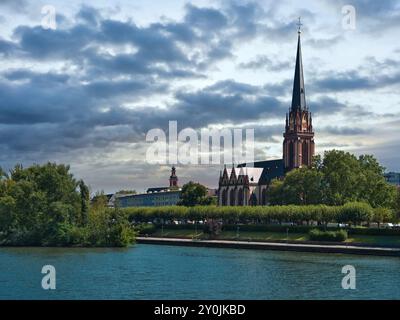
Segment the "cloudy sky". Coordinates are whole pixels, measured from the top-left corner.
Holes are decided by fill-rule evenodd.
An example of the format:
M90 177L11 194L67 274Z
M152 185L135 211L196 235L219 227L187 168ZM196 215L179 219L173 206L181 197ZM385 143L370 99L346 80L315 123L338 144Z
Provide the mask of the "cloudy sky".
M145 154L149 144L145 140L146 133L153 128L167 129L169 120L178 120L178 130L189 127L199 130L203 128L255 128L257 160L280 158L285 115L290 104L297 39L297 17L301 15L303 24L302 44L307 100L314 117L317 153L336 148L359 154L373 153L388 170L400 170L400 63L400 44L398 40L400 29L400 2L395 0L289 1L241 1L115 0L67 0L0 0L0 166L7 169L17 163L30 164L51 161L70 164L74 174L91 185L93 191L102 189L107 192L132 187L141 192L148 187L166 185L170 167L147 164ZM210 186L217 186L219 166L177 166L181 184L191 179ZM56 10L57 29L43 29L42 7L51 4ZM354 31L343 27L343 5L353 5L356 11L356 23Z

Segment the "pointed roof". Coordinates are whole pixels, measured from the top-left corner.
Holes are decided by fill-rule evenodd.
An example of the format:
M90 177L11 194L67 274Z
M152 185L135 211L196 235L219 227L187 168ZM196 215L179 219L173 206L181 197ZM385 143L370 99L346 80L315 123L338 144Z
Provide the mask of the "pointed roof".
M299 28L298 35L298 41L296 61L293 90L292 103L291 107L292 111L299 110L306 110L305 88L304 83L303 66L302 62L301 43L301 32Z

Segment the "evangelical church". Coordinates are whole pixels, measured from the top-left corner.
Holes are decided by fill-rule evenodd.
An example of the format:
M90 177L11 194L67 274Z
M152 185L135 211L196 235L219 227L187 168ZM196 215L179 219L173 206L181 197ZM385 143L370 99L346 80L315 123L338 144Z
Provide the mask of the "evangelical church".
M244 164L232 169L228 171L226 167L220 174L218 193L218 204L221 206L233 206L264 205L268 205L267 192L268 186L273 179L278 178L283 178L286 173L293 169L310 166L315 152L314 135L312 124L312 117L306 102L301 49L301 32L299 23L296 63L291 107L286 115L286 121L283 145L283 159L255 162L253 167L248 167Z

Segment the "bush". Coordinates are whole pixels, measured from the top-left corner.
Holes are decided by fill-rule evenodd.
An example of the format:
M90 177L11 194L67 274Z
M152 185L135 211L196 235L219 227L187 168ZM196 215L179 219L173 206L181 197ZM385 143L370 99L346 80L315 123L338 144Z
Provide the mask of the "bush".
M153 234L154 233L158 230L157 229L156 225L147 223L143 223L136 226L135 225L135 230L141 235Z
M348 233L344 230L334 231L322 231L318 229L313 229L309 232L309 236L310 240L315 241L322 241L337 242L341 242L345 241L348 237Z

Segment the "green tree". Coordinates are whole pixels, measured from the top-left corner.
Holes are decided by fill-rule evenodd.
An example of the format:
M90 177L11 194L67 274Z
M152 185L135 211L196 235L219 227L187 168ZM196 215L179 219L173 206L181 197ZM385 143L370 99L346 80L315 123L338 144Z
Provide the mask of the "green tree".
M86 225L88 221L89 208L90 204L90 192L88 186L84 183L83 179L79 181L79 186L81 202L81 217L80 222L82 225Z
M392 210L391 209L379 207L380 208L375 208L373 214L372 221L378 223L378 227L380 227L380 224L383 223L390 222L394 220L394 215Z
M397 221L400 221L400 188L397 189L397 194L395 202L393 208L395 212L395 216Z
M24 169L22 165L17 165L11 170L9 177L0 178L0 245L6 245L65 246L69 245L106 246L126 246L134 241L135 234L125 214L107 208L107 198L102 194L98 194L90 208L89 199L89 190L83 181L76 181L70 171L69 166L49 163L43 165L34 165Z
M323 174L315 169L302 168L300 169L296 169L288 173L284 180L282 187L283 204L295 204L300 205L315 204L319 204L324 202L324 194L325 188L323 178Z
M283 187L284 183L283 180L277 179L273 179L275 180L272 180L270 185L268 189L267 190L267 198L270 204L275 205L282 205L286 203L284 191L283 193Z
M320 169L324 176L324 180L329 187L326 192L327 203L331 205L342 205L347 202L354 201L360 198L360 191L358 183L361 175L361 172L358 160L355 156L347 152L335 150L325 152L322 164Z
M271 204L296 204L300 205L313 204L342 205L349 202L367 202L374 208L379 207L396 208L396 188L388 184L384 177L384 169L372 155L361 155L359 158L347 152L335 150L325 152L323 160L320 156L314 157L312 168L306 168L296 169L288 173L282 182L273 181L270 188L268 197Z
M207 194L207 188L201 184L190 181L182 187L182 189L180 199L178 205L192 207L190 206L203 205L208 203L211 204L213 200L208 199Z

